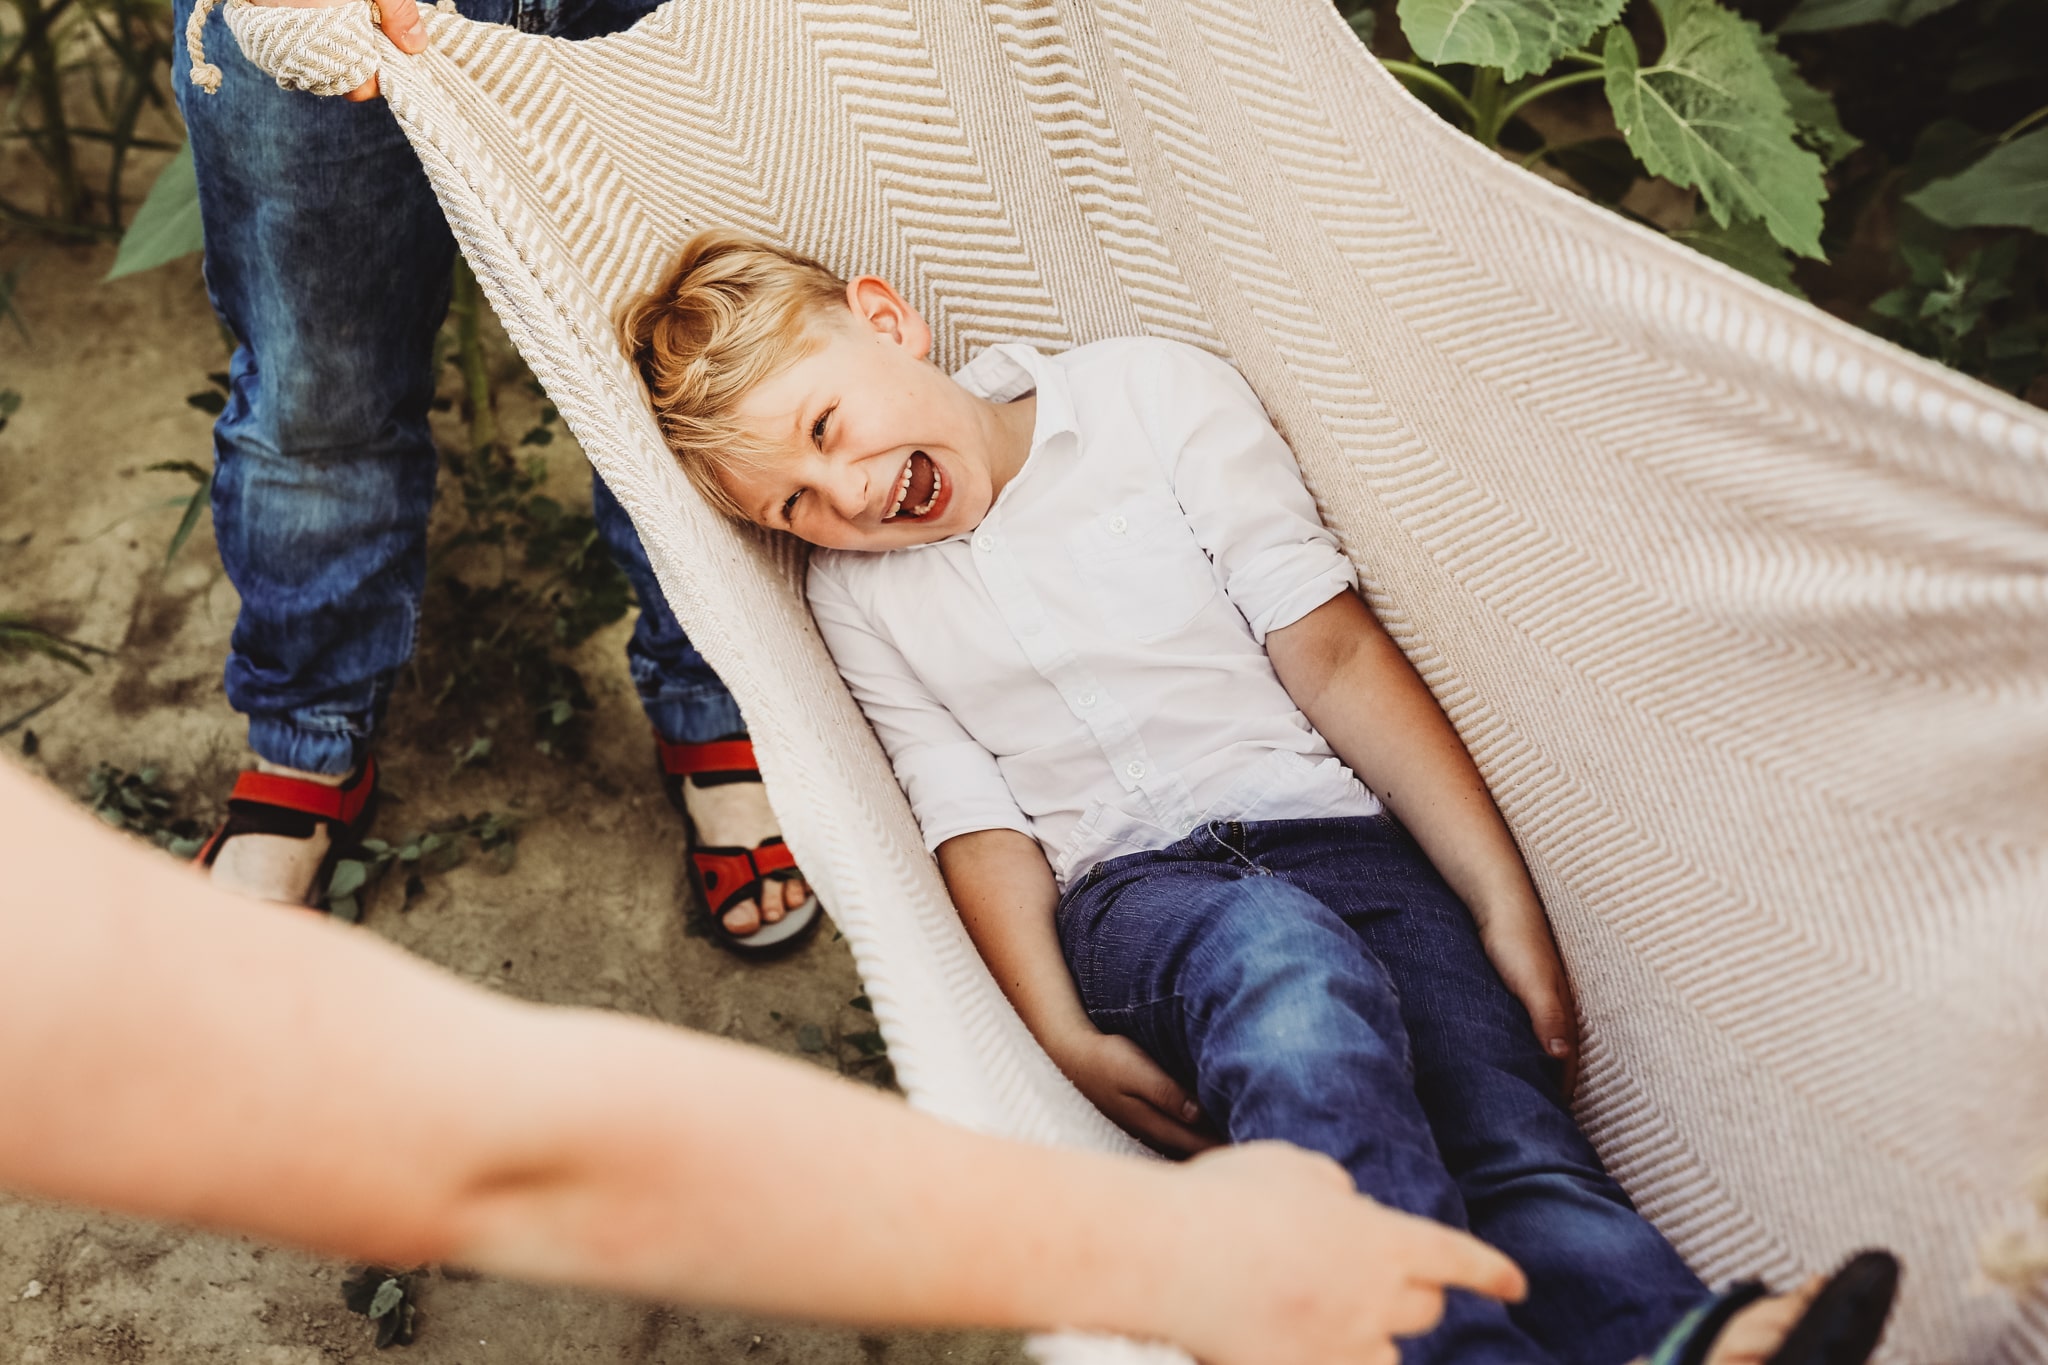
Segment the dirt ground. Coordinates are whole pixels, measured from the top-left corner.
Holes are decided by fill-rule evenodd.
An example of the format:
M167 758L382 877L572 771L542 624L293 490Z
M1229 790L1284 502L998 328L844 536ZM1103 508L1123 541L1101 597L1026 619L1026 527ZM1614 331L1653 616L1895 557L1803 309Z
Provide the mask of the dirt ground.
M160 460L210 461L209 417L185 402L226 359L193 259L105 285L112 248L35 246L15 299L30 335L0 323L0 384L24 398L0 437L0 605L100 650L89 676L43 660L0 662L0 725L55 696L49 707L0 738L0 753L75 794L96 764L158 769L182 816L210 823L247 754L219 678L237 599L219 568L206 522L166 570L163 560L191 482L145 467ZM421 719L422 698L401 687L380 755L397 801L380 812L378 833L393 838L459 812L516 815L521 828L509 870L482 858L427 878L411 898L395 876L373 883L364 906L364 925L472 981L531 999L618 1009L731 1036L870 1079L878 1070L850 956L829 927L793 959L764 966L737 962L685 929L681 831L653 779L649 736L624 672L625 621L596 634L574 657L596 704L586 756L550 760L508 743L493 764L456 769L447 731ZM0 1199L0 1363L328 1365L372 1358L373 1327L343 1305L344 1264L87 1213ZM396 1360L561 1365L585 1361L838 1365L991 1365L1023 1358L1013 1337L859 1333L654 1306L586 1293L541 1290L431 1267L419 1276L419 1338ZM560 441L550 448L551 492L587 507L584 464ZM833 1135L816 1134L821 1161Z

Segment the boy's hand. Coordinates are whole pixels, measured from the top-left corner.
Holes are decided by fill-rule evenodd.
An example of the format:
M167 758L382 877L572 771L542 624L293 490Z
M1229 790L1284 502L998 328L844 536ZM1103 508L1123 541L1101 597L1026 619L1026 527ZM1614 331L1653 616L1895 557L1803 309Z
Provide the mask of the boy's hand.
M1466 1288L1498 1299L1519 1300L1527 1289L1522 1275L1506 1257L1460 1231L1389 1209L1355 1194L1350 1179L1334 1161L1279 1143L1260 1141L1206 1155L1173 1174L1184 1183L1189 1233L1176 1239L1193 1264L1172 1268L1166 1305L1174 1338L1191 1346L1207 1365L1396 1365L1394 1338L1426 1332L1440 1320L1445 1287Z
M1130 1039L1089 1029L1048 1044L1048 1052L1063 1072L1088 1099L1126 1131L1155 1148L1172 1155L1192 1155L1220 1145L1217 1139L1196 1130L1201 1111L1188 1094Z
M1548 1055L1563 1065L1562 1091L1569 1101L1578 1080L1580 1056L1577 1014L1568 978L1546 926L1539 916L1532 921L1525 919L1512 928L1482 928L1482 941L1490 960L1511 993L1525 1006L1540 1045Z

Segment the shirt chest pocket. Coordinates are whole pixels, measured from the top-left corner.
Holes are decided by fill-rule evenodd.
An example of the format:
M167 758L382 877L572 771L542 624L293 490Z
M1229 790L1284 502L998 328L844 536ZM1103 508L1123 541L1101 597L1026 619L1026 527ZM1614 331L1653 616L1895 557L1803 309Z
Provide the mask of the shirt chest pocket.
M1068 533L1068 545L1074 563L1105 627L1114 634L1143 641L1163 638L1185 627L1217 592L1213 569L1176 501L1160 493L1143 493L1119 500Z

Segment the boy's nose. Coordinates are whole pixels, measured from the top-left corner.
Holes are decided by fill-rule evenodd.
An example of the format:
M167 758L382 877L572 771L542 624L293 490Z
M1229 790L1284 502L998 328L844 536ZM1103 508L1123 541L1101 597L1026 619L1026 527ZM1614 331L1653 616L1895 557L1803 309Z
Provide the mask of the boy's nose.
M867 511L870 500L870 483L863 466L853 461L837 466L826 485L826 494L836 512L846 520L856 520Z

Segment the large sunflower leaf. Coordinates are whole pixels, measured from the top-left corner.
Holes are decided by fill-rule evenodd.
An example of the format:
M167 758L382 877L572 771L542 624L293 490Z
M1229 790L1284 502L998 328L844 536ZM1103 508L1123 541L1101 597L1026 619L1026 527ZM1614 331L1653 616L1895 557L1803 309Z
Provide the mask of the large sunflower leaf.
M1751 26L1757 41L1796 126L1798 142L1820 156L1825 166L1831 168L1862 144L1843 127L1832 97L1807 82L1789 59L1778 48L1774 39Z
M1803 298L1804 294L1793 280L1791 259L1759 221L1752 219L1738 219L1725 227L1706 221L1672 232L1671 236L1707 256L1743 272L1773 287Z
M1779 26L1778 32L1788 33L1830 30L1877 22L1906 26L1955 5L1960 0L1802 0Z
M1682 186L1697 187L1712 218L1724 226L1739 216L1761 218L1777 241L1798 254L1819 258L1824 192L1821 158L1797 145L1797 126L1767 58L1761 32L1712 0L1654 0L1665 30L1665 48L1657 63L1645 67L1626 28L1610 28L1604 50L1605 86L1619 129L1648 170Z
M1432 64L1461 63L1498 68L1509 81L1549 69L1562 54L1585 43L1593 34L1617 18L1626 0L1399 0L1397 12L1405 36L1418 55Z
M1955 228L2005 226L2026 227L2048 235L2048 126L1999 146L1957 174L1933 181L1906 197L1906 202L1936 222Z

